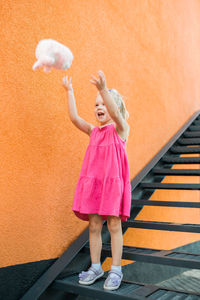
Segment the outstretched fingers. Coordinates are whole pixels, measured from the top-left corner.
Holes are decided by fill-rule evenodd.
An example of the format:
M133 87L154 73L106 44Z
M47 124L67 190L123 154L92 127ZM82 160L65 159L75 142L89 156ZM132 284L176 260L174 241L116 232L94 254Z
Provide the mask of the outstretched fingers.
M99 70L98 73L99 76L102 82L103 81L104 83L105 79L105 76L103 72L104 71Z
M99 80L93 75L91 75L92 79L93 80L90 80L91 83L95 85L98 85L99 84Z
M71 78L71 76L69 80L68 77L69 76L64 76L62 79L63 85L68 89L72 87Z
M103 72L99 70L98 72L99 78L98 80L94 75L91 75L92 79L93 80L90 80L91 83L95 85L96 85L96 86L99 91L103 89L105 86L106 85L105 76Z
M98 81L98 79L93 75L90 76L96 81Z

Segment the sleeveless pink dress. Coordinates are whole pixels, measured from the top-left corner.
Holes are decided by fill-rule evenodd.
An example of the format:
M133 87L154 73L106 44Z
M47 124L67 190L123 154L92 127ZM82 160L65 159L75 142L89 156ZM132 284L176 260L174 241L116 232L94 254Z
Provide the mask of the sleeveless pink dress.
M91 132L89 145L88 145L83 162L79 179L75 191L72 209L77 217L88 222L88 214L98 214L102 216L103 220L107 220L107 215L120 216L121 221L126 221L129 216L130 218L131 198L131 188L128 161L125 146L126 140L124 141L120 138L113 122L102 127L94 127Z

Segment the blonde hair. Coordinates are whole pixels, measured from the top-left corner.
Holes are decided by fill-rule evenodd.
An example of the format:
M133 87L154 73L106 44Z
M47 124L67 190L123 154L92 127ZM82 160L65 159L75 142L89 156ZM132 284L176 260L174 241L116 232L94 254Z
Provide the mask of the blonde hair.
M120 112L125 120L127 120L129 118L129 114L127 110L123 99L119 92L115 89L110 89L108 90L110 94L113 98L118 106L120 106Z

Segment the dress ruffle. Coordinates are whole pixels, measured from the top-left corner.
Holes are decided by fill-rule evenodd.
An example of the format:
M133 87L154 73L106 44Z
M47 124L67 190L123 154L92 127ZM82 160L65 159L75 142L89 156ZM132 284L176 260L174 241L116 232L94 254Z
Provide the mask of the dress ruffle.
M125 201L130 198L131 188L130 182L125 183L127 184L122 185L120 177L108 177L103 180L100 180L94 177L80 176L76 187L74 200L73 205L73 210L78 217L84 220L89 220L88 214L97 214L102 215L103 219L106 220L108 215L116 216L120 216L122 221L126 221L129 216L130 218L130 201Z

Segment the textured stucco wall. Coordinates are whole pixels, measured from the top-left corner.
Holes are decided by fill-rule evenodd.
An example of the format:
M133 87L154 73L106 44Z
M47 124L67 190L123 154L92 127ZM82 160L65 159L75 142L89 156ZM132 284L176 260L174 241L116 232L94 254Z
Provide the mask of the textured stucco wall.
M114 87L124 96L130 116L129 120L130 132L127 148L131 179L135 176L178 130L183 124L200 107L200 57L199 53L200 35L200 2L196 0L167 0L163 1L145 0L73 0L69 1L53 0L46 1L2 0L0 9L1 67L0 85L1 99L0 105L1 117L0 159L1 163L0 176L0 222L1 232L0 267L47 259L56 258L78 237L88 224L75 216L71 210L74 193L89 137L74 126L68 117L66 93L62 85L62 78L66 72L53 70L49 75L40 70L33 72L32 67L35 60L34 50L39 40L45 38L53 38L68 46L74 54L74 60L71 68L67 73L71 76L76 98L77 109L80 116L97 126L93 112L96 94L96 90L89 81L91 75L102 69L106 75L108 88ZM179 222L198 222L198 216L188 209L180 214L175 210L168 209L166 214L162 209L145 208L138 218L172 221L179 215ZM128 244L158 247L154 233L148 234L143 230L132 230L125 235L124 242ZM159 237L159 247L177 247L198 239L198 235L181 233L183 239L169 238L169 232ZM183 199L179 192L174 192L173 199ZM164 200L167 196L163 191L156 195ZM194 200L192 192L188 193L187 200ZM199 193L194 194L198 202Z

